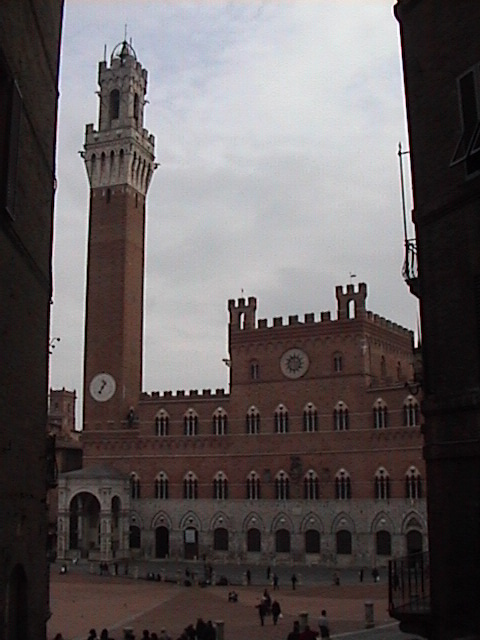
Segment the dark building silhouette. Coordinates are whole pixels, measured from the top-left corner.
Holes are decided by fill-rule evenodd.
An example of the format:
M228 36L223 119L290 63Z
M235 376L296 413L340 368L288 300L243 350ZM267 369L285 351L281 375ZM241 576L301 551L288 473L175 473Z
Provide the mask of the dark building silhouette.
M429 557L408 560L408 580L418 579L417 584L408 584L406 572L395 571L391 576L393 594L392 613L403 621L404 626L436 640L480 636L480 608L478 604L480 555L480 104L480 3L466 0L398 0L394 11L400 25L406 97L414 202L413 217L416 233L416 246L411 246L410 259L416 247L418 262L418 275L410 273L410 283L419 294L422 324L424 443L428 488ZM395 598L403 588L404 600Z
M53 441L46 438L48 382L49 318L51 299L51 263L59 46L63 6L63 0L18 0L0 3L0 349L2 365L0 371L0 638L43 640L46 636L46 621L48 617L47 515L46 504L47 485L55 482Z

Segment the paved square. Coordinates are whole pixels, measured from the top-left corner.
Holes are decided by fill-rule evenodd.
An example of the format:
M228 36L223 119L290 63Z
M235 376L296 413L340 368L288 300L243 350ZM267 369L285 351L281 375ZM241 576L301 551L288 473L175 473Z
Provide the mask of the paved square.
M157 633L165 626L172 637L176 640L186 626L201 617L205 620L223 620L225 624L225 640L285 640L300 612L308 612L311 626L316 628L318 617L322 608L327 610L333 635L364 629L365 601L373 601L376 626L392 623L387 611L387 586L383 584L362 584L298 586L295 591L286 586L271 595L276 597L281 605L283 617L275 628L270 617L261 628L256 606L266 585L239 586L187 587L165 582L156 582L126 577L101 576L80 572L60 573L52 566L50 607L52 612L48 625L48 637L53 638L59 631L66 640L86 639L90 629L94 627L99 635L102 628L107 628L115 640L122 640L124 627L132 627L138 640L144 628ZM228 592L233 589L239 594L238 603L228 603Z

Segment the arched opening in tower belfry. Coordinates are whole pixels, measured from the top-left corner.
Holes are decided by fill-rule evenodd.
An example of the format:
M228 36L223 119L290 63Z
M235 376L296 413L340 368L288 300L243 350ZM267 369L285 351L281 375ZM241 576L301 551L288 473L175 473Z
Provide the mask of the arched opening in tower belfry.
M351 319L355 318L355 301L352 299L348 301L347 306L347 318Z
M110 122L114 120L119 118L120 96L120 93L118 89L113 89L110 94L110 101L109 110Z

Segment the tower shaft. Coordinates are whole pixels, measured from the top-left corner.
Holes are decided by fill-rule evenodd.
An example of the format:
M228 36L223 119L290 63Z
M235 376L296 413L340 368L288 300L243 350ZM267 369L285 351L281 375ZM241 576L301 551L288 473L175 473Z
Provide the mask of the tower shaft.
M110 68L105 61L99 63L98 81L100 86L99 124L97 131L92 124L87 124L83 154L90 186L86 318L84 364L84 426L87 431L125 426L129 409L136 406L142 385L142 354L146 195L154 169L154 137L142 126L148 73L140 65L131 46L124 42L117 46L112 55Z

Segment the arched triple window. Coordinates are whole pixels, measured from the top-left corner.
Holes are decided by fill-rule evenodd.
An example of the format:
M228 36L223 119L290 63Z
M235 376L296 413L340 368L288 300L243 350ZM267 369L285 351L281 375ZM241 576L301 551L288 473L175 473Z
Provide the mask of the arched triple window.
M318 476L314 470L310 469L304 477L304 499L309 500L319 500L319 481Z
M373 425L375 429L383 429L387 427L388 423L388 411L386 403L384 402L382 398L378 398L375 402L373 406Z
M130 475L130 497L133 499L139 499L141 496L141 489L139 476L134 472L133 471Z
M314 432L318 431L318 412L316 408L312 403L308 403L304 409L303 416L303 427L305 432Z
M408 427L419 426L420 422L420 410L418 401L414 397L410 395L406 399L403 406L403 411L404 417L403 424Z
M163 409L159 411L159 412L155 418L155 432L156 436L168 436L169 432L169 416L167 412Z
M251 471L247 477L246 484L246 495L247 499L252 500L259 500L261 496L260 493L260 479L258 475L255 471Z
M160 499L165 500L169 498L168 491L168 478L165 472L161 471L157 476L155 480L155 495L156 499Z
M335 407L333 413L333 423L335 431L341 431L349 429L349 413L347 405L343 401L339 401Z
M283 405L279 405L275 411L274 416L274 427L275 433L287 433L289 429L289 423L288 412L287 408Z
M280 471L277 475L275 479L275 496L277 500L288 500L290 497L290 483L288 475L284 471Z
M406 491L406 498L411 499L422 499L422 481L420 473L416 467L412 466L408 471L405 477Z
M184 499L191 500L196 500L198 497L198 480L193 472L188 472L184 478L183 483L183 495Z
M217 500L226 500L228 497L228 481L226 475L222 471L218 471L213 480L213 498Z
M226 435L227 431L227 424L228 420L226 412L223 408L219 407L213 415L212 419L213 435Z
M258 434L260 431L260 413L256 407L252 406L248 411L246 415L246 433L250 435Z
M335 496L337 500L346 500L351 499L351 482L350 477L347 471L341 468L337 473L335 479Z
M375 495L375 499L380 500L386 500L390 499L390 481L389 476L386 470L382 467L377 470L375 475L374 486Z
M198 416L193 409L189 409L184 416L184 435L188 436L192 436L197 435L198 431Z

